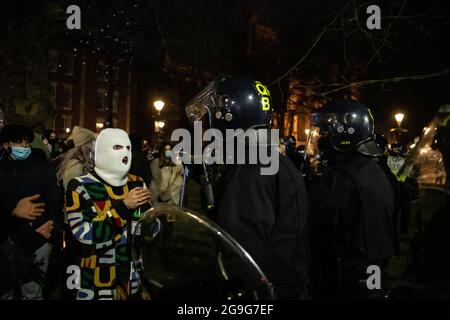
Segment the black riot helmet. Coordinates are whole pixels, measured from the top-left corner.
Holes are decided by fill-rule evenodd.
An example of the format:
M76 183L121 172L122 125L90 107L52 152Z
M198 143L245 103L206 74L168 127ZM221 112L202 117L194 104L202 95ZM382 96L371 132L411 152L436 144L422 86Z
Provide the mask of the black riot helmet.
M311 114L311 119L312 127L308 139L307 153L312 154L319 151L325 157L329 157L333 154L355 151L368 156L380 156L382 153L374 140L374 121L370 111L365 105L358 101L342 100L336 100L328 103L317 111Z
M210 127L223 131L227 129L244 129L269 127L272 115L272 106L270 93L266 86L260 82L245 78L240 78L220 77L212 82L189 102L185 109L189 120L193 122L201 120L205 115L209 116Z
M288 153L290 152L294 152L295 150L296 145L296 141L295 137L291 135L292 136L285 136L280 139L280 143L284 145Z
M375 132L375 141L378 146L380 150L384 155L388 150L388 148L389 144L387 139L386 138L386 137L379 133Z
M392 144L388 151L391 156L401 157L405 157L406 155L406 149L403 145L398 143L393 143L395 144Z

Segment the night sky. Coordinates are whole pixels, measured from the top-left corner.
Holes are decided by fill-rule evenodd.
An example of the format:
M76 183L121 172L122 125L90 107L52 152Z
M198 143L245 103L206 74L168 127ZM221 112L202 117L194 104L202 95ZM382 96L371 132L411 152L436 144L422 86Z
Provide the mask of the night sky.
M315 79L325 84L350 81L375 80L402 76L430 74L450 68L447 49L450 30L450 1L439 0L421 1L404 0L384 1L349 1L337 0L303 1L292 0L276 1L234 0L225 1L185 0L151 0L71 1L7 1L1 3L1 28L6 36L0 40L1 58L7 61L16 57L14 51L35 50L32 55L39 56L38 50L63 42L69 47L83 38L97 36L107 26L112 39L118 37L130 51L124 53L118 49L113 53L131 62L136 69L145 72L165 72L163 65L168 56L173 62L191 66L193 76L198 78L190 93L180 103L194 95L205 83L204 74L214 77L220 74L249 75L269 84L277 107L286 105L281 99L286 93L275 80L292 68L308 51L323 28L328 25L327 30L298 67L281 80L280 84L292 75L304 80ZM393 114L398 111L406 112L404 126L416 134L425 126L442 103L450 102L450 73L443 76L420 80L380 83L359 88L361 100L371 106L378 128L387 129L394 125ZM257 24L266 27L276 33L276 45L260 40L253 47L249 55L249 22L253 16ZM82 7L82 31L67 31L65 7L73 3ZM382 19L381 30L368 30L365 26L367 5L379 4ZM327 97L337 99L344 91ZM1 85L7 89L8 77ZM375 50L380 54L373 57ZM329 75L335 70L334 78ZM15 49L5 49L17 45Z

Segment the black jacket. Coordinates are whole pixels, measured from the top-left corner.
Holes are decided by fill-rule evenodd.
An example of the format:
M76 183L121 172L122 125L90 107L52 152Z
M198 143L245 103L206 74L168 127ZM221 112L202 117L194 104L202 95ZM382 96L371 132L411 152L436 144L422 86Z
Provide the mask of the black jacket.
M303 179L300 173L286 156L279 155L279 172L274 175L260 175L261 165L244 164L227 166L223 177L218 210L217 223L244 247L256 262L274 286L275 292L280 299L298 299L307 297L309 283L308 270L309 256L308 227L309 203Z
M394 254L394 248L396 237L395 224L395 198L394 191L386 175L374 159L364 157L357 154L339 155L329 162L329 166L322 175L317 177L308 188L311 202L311 245L313 258L316 265L315 286L319 297L339 294L347 290L350 295L358 285L358 278L363 277L367 278L366 267L372 264L377 264L382 268L385 261Z
M34 231L34 230L47 221L54 220L54 227L50 241L55 244L59 244L63 221L61 194L60 189L57 184L55 172L47 160L43 151L39 149L32 149L32 153L28 159L21 161L12 161L7 154L4 154L0 161L0 239L12 236L22 249L30 253L44 244L47 240ZM41 198L35 202L45 202L45 211L43 215L31 223L25 220L13 218L11 214L17 203L20 199L31 196L36 194L40 194Z
M146 185L149 187L151 180L150 162L149 161L144 153L138 151L134 151L133 153L132 151L132 158L131 165L129 173L133 175L135 175L142 178Z

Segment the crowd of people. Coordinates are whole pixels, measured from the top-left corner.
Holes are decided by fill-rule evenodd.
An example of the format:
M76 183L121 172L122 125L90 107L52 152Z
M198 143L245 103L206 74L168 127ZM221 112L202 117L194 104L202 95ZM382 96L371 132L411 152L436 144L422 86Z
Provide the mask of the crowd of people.
M153 153L149 151L147 141L118 129L106 129L97 134L85 128L75 126L66 141L56 141L55 131L47 130L42 136L35 134L30 127L17 124L8 124L1 129L0 175L2 182L0 208L0 246L1 276L0 289L1 299L41 300L55 295L52 290L58 289L57 298L69 297L61 286L65 280L55 284L55 276L63 277L67 270L58 270L53 274L47 273L50 260L64 256L61 268L74 264L81 267L81 289L74 298L80 299L123 298L136 293L136 275L128 277L130 270L126 259L129 255L127 242L130 213L138 207L143 214L150 204L151 194L157 195L153 201L177 204L182 173L182 166L173 164L166 150L170 151L171 146L168 142L162 146L160 156L155 159ZM97 251L97 264L93 260L92 249ZM92 270L89 266L90 262L99 269ZM106 289L104 281L109 281L110 285ZM119 260L124 263L120 266L115 264ZM140 215L134 215L134 219L138 219ZM135 148L131 151L132 142Z
M395 148L390 158L386 157L387 147L375 137L373 117L368 107L361 102L343 100L329 102L311 115L312 126L306 146L296 150L295 138L285 137L274 147L279 153L279 171L273 175L261 175L262 163L226 164L204 172L214 187L214 204L205 208L209 217L240 243L262 269L279 299L338 299L383 298L384 290L370 290L367 285L367 267L376 265L383 277L388 260L399 252L398 232L407 232L408 215L399 172L401 150ZM57 142L55 131L46 131L40 138L28 126L9 124L1 129L0 180L0 264L0 299L41 299L50 298L48 266L51 256L65 254L66 265L76 266L80 271L79 283L67 293L62 288L58 297L85 300L112 299L149 299L150 295L142 283L137 265L131 261L131 239L139 234L138 221L147 210L158 203L179 206L184 172L183 165L172 161L172 144L162 143L156 156L150 149L147 141L134 134L128 135L124 130L108 128L97 134L85 128L76 126L65 143ZM189 119L201 120L208 113L211 127L223 131L227 129L254 129L258 140L270 127L272 119L270 93L264 85L249 79L231 78L218 78L190 102L186 108Z

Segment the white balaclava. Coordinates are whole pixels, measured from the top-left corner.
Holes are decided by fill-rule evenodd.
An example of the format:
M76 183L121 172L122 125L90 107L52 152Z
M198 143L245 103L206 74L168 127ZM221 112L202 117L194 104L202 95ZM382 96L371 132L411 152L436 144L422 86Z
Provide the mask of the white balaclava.
M131 150L131 143L127 133L121 129L115 129L109 128L101 131L97 138L95 148L95 171L99 177L112 186L123 186L126 184L128 179L127 175L130 169L132 157Z

